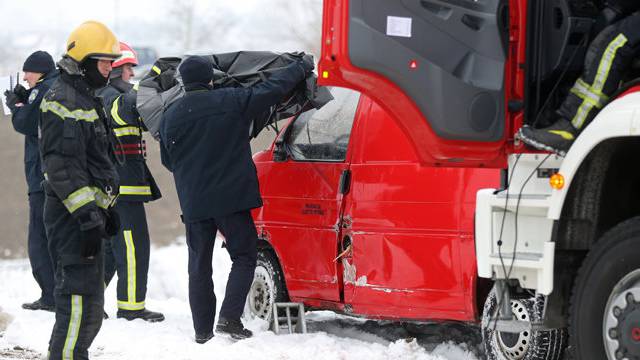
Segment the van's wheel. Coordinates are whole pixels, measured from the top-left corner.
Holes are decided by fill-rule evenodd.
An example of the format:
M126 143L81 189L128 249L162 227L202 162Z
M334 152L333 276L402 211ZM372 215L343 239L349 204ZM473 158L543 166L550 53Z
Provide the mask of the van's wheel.
M570 313L570 349L575 359L588 360L617 359L640 360L640 218L634 218L620 224L603 235L588 254L577 276L572 295Z
M483 311L482 326L482 340L487 360L554 360L561 359L565 347L567 334L565 329L557 329L541 331L524 331L520 333L507 333L494 330L495 324L493 320L497 314L496 310L498 306L498 296L495 287L487 298ZM542 318L544 307L544 297L538 297L511 300L511 309L517 320L537 322Z
M284 302L288 301L288 295L284 279L280 265L273 251L268 249L258 249L257 263L252 284L246 302L243 317L246 320L251 320L257 318L267 321L271 326L273 314L273 306L275 302Z

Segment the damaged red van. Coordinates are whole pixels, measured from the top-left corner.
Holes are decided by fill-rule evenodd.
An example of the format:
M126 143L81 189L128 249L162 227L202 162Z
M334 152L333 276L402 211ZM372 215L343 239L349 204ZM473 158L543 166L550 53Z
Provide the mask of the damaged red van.
M383 109L366 96L345 88L331 88L334 100L321 109L307 112L293 119L280 133L270 148L254 156L265 206L254 211L254 217L261 240L256 275L249 297L248 310L255 315L270 320L273 303L287 301L301 302L311 309L326 309L369 318L408 320L443 320L476 321L483 311L477 300L478 284L473 233L475 198L478 189L500 186L500 171L491 169L450 168L421 165L406 135Z

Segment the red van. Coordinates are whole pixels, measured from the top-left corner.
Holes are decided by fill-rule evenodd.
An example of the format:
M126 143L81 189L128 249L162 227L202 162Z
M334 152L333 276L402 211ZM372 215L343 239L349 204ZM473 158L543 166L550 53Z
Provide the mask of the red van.
M253 213L261 240L256 275L249 297L248 308L254 316L270 319L273 302L291 301L302 302L309 308L330 310L376 319L478 321L488 289L479 286L476 268L473 229L475 198L478 189L500 186L500 170L422 166L407 136L383 109L366 96L345 88L332 88L335 99L320 110L307 112L291 120L268 150L257 153L254 157L265 205Z

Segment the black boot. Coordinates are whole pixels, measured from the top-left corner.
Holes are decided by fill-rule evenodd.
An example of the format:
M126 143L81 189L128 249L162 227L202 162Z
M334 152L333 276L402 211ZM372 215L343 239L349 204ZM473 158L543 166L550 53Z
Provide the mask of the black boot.
M55 312L55 305L51 304L46 304L41 298L31 303L26 303L22 304L22 308L24 309L31 310L42 310L51 312Z
M162 313L150 311L146 309L140 310L117 310L117 318L123 318L129 321L137 319L141 319L148 322L162 322L165 318Z
M519 130L518 137L526 144L537 149L554 152L564 157L578 135L578 130L568 121L564 119L560 119L549 127L538 129L528 126L523 127Z
M195 339L196 343L201 344L203 344L207 342L214 337L214 333L212 331L211 333L205 334L196 334Z
M220 318L216 327L216 332L218 333L230 335L234 339L239 340L248 338L252 337L253 333L249 330L245 328L240 320L228 320Z

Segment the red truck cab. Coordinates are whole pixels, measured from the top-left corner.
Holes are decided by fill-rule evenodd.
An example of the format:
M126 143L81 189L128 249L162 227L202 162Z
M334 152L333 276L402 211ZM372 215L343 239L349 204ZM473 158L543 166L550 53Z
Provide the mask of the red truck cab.
M269 150L255 156L266 206L254 214L263 239L256 279L249 298L250 311L265 317L260 304L290 299L314 307L369 317L391 319L480 321L477 305L484 303L481 325L486 359L506 360L562 359L566 352L580 359L626 358L626 350L633 349L629 358L638 357L637 301L621 321L620 310L607 296L623 299L624 291L639 291L620 272L594 302L586 295L601 288L584 267L600 268L589 254L608 245L594 246L596 238L621 237L614 224L640 230L637 211L618 215L618 204L627 204L632 192L620 180L593 185L599 174L608 180L606 163L626 169L624 156L609 156L600 150L588 156L600 141L612 139L617 146L637 139L637 126L628 127L633 99L615 103L593 122L601 127L577 139L578 148L565 159L541 155L539 151L527 151L515 134L523 124L542 127L581 74L587 50L606 0L324 0L321 56L318 71L321 85L353 89L361 94L350 132L315 140L315 128L302 123L327 122L326 129L344 121L345 111L335 110L332 115L304 115L292 122ZM316 147L324 155L330 141L346 150L338 158L308 157L305 151ZM559 170L561 175L582 179L560 190L549 188L549 178ZM630 276L638 279L638 256L633 258ZM618 340L619 333L632 334L629 347ZM637 147L617 148L609 154L633 153ZM618 254L603 264L625 265ZM625 170L626 184L635 184L637 177ZM509 194L511 180L518 186L517 197ZM617 331L617 320L633 331ZM575 312L576 302L591 311ZM599 195L612 200L599 207ZM483 216L474 224L474 209ZM490 263L489 271L476 265ZM598 320L581 326L586 318ZM629 242L638 238L624 235Z
M423 166L408 138L386 111L369 98L355 91L343 88L332 88L334 100L321 109L304 113L290 121L269 149L254 156L265 206L253 212L261 240L258 269L249 300L252 313L270 319L273 301L303 302L307 307L332 310L372 318L414 320L447 320L478 321L479 315L477 298L478 285L473 234L473 218L476 192L482 188L499 186L499 170Z

